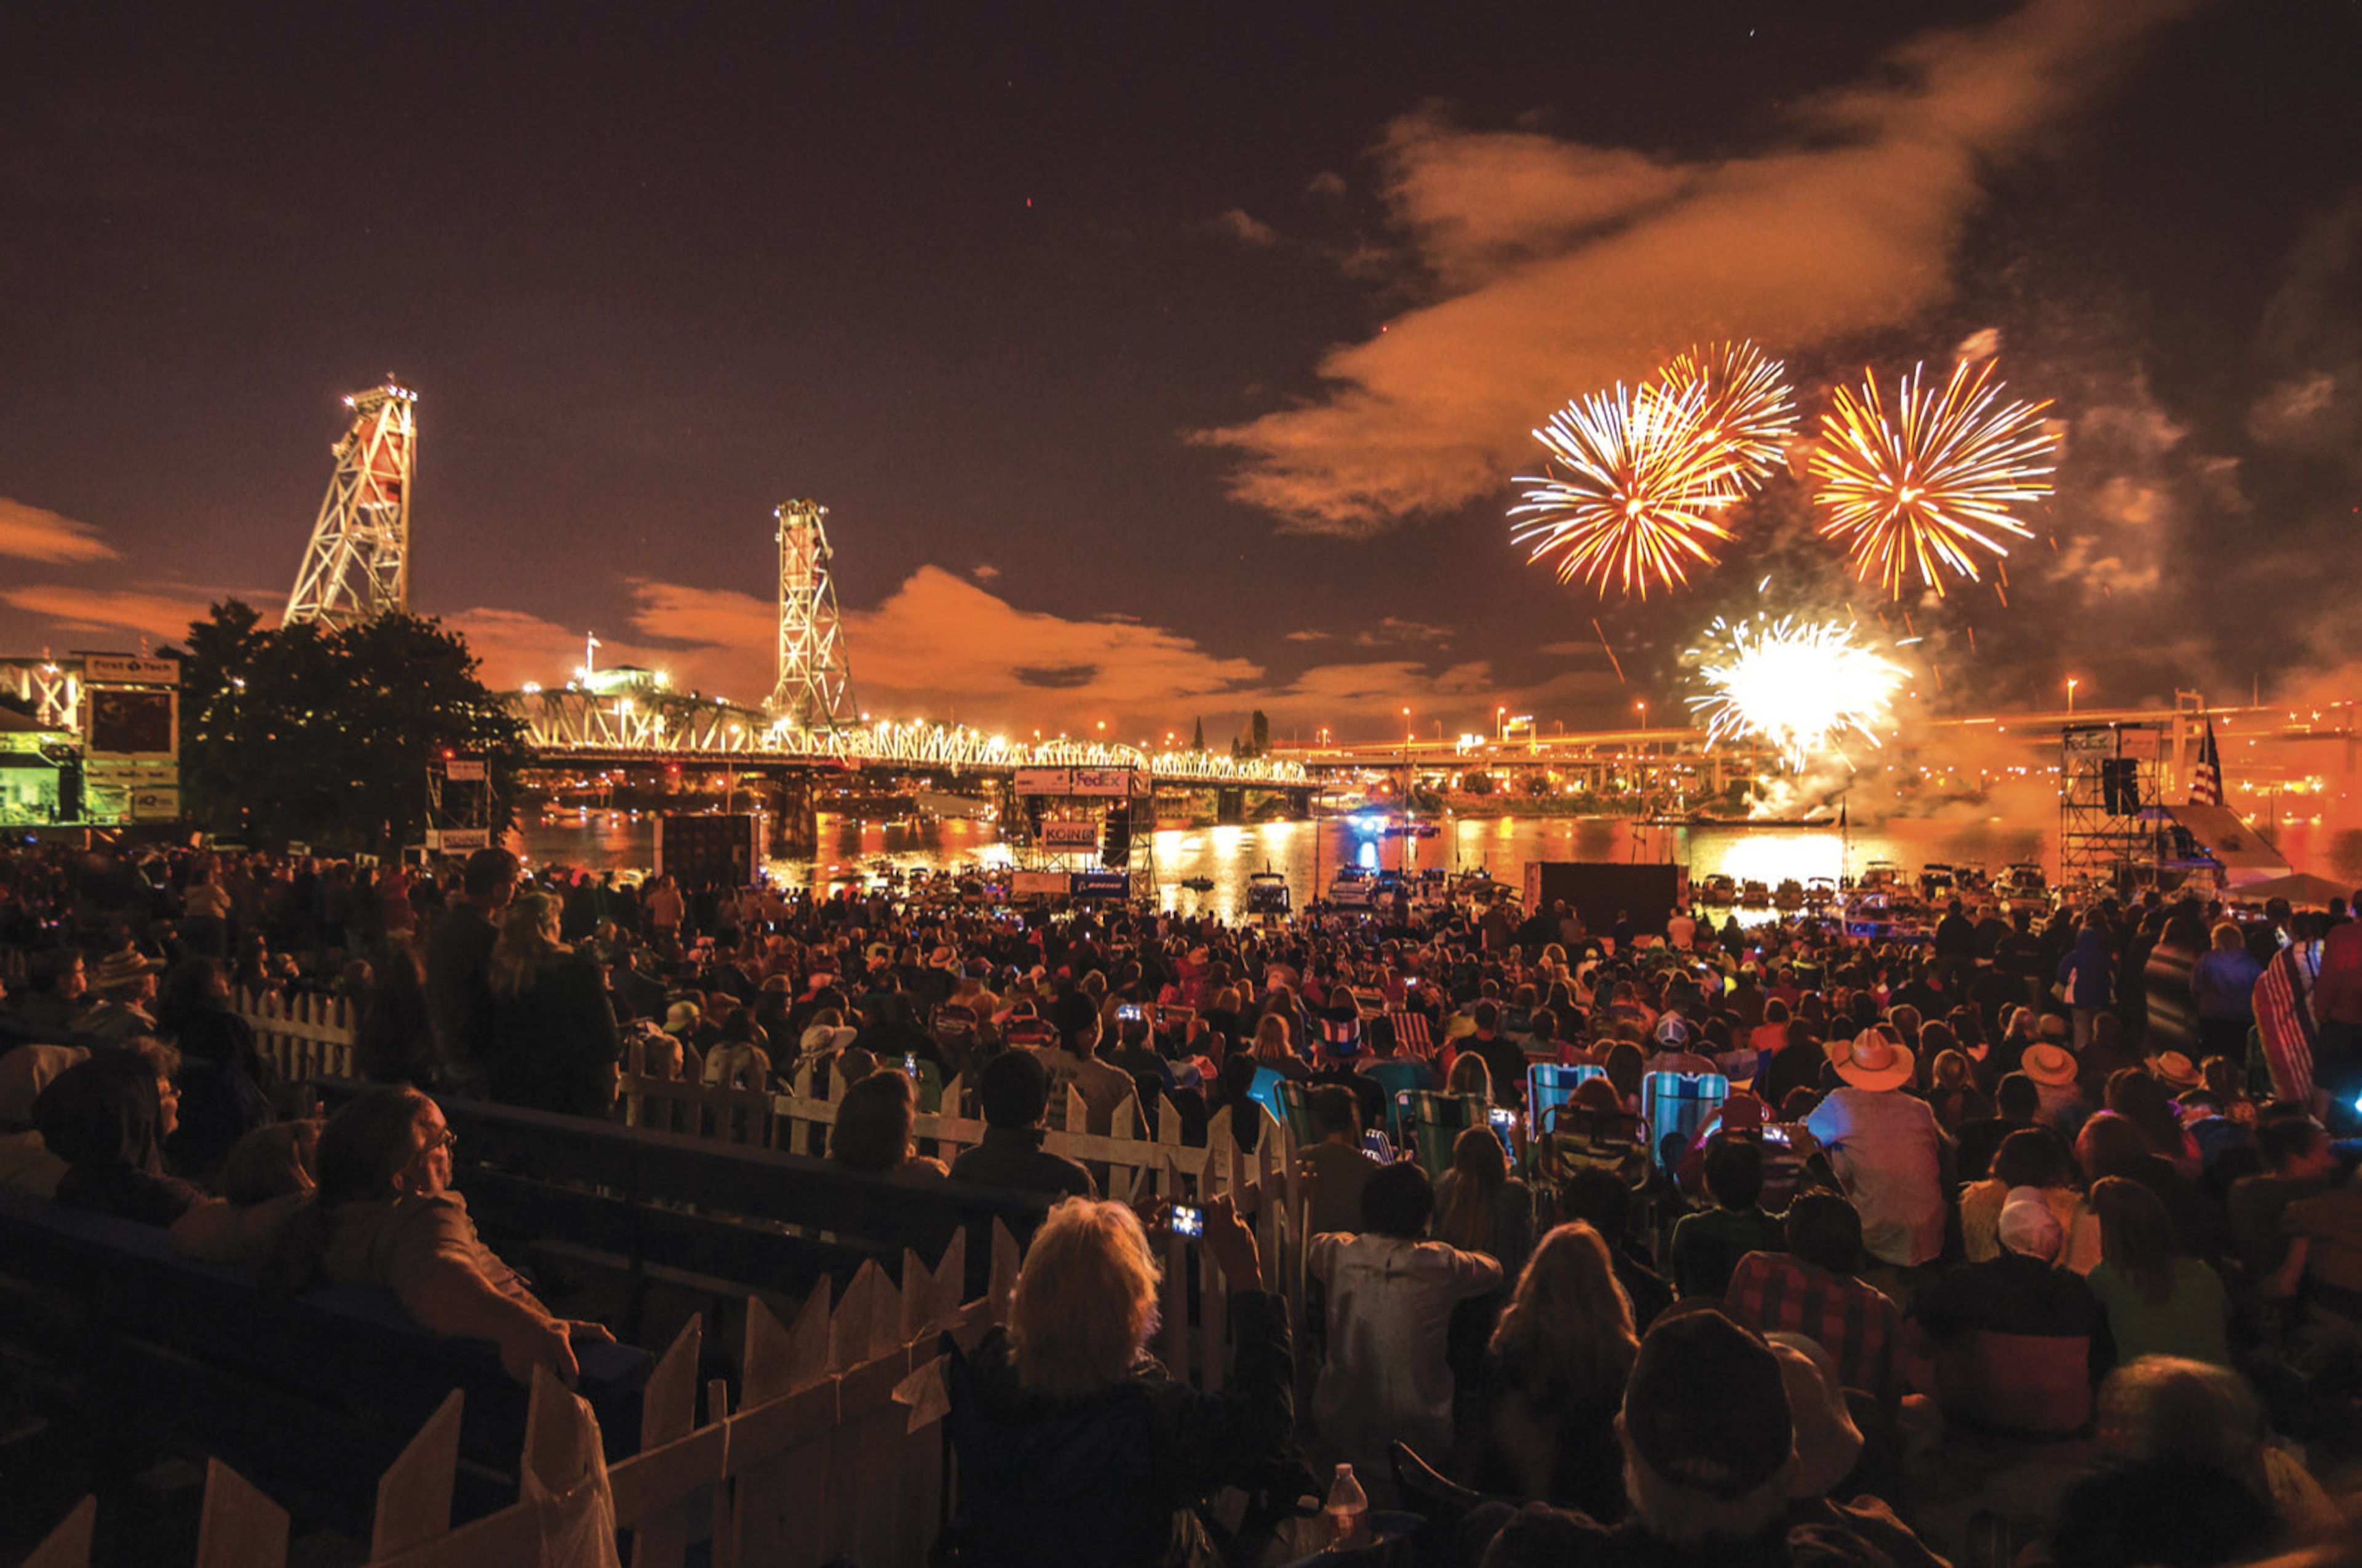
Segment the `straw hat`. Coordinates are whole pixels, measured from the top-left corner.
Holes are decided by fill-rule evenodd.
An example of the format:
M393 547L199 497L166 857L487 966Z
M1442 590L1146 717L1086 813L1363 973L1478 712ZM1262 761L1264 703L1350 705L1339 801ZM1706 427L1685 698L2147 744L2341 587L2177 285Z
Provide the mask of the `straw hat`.
M1852 1087L1873 1091L1894 1089L1913 1080L1916 1064L1912 1053L1875 1025L1849 1040L1840 1039L1831 1043L1827 1055L1839 1077Z
M2178 1090L2192 1089L2202 1086L2202 1077L2196 1066L2187 1055L2179 1051L2167 1051L2147 1057L2145 1064L2149 1073L2168 1088Z
M2038 1043L2025 1048L2020 1058L2019 1070L2038 1084L2064 1088L2074 1083L2078 1076L2078 1064L2071 1053L2063 1047L2047 1043Z

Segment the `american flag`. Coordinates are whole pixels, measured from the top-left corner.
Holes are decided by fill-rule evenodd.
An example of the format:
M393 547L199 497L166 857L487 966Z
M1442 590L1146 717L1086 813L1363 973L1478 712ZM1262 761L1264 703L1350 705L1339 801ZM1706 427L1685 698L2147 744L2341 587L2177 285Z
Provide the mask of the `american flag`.
M2220 758L2213 729L2210 717L2200 754L2190 778L2189 803L2220 805L2224 803Z

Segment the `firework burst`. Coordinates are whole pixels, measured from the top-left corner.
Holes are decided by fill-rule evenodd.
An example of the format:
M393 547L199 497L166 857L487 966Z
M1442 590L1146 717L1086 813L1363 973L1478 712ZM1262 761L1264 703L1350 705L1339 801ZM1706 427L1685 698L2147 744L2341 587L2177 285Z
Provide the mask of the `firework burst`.
M1715 445L1732 461L1735 476L1748 491L1758 488L1782 460L1787 440L1794 435L1798 421L1782 362L1767 358L1752 341L1738 340L1696 347L1675 358L1660 375L1659 384L1676 392L1694 385L1702 391L1697 438Z
M1889 723L1889 705L1908 671L1855 641L1853 625L1841 622L1802 623L1784 617L1727 622L1718 617L1706 634L1706 646L1692 651L1706 691L1687 700L1694 713L1708 727L1708 745L1734 737L1751 737L1775 748L1792 770L1803 771L1811 755L1827 750L1845 759L1841 743L1851 734L1879 745L1878 731Z
M1824 440L1810 460L1818 501L1828 512L1819 532L1845 544L1859 576L1882 583L1895 598L1913 576L1942 595L1947 571L1978 580L1977 550L2006 558L2000 536L2034 536L2011 513L2014 506L2048 495L2059 442L2042 419L2049 403L2003 402L2003 384L1992 379L1991 360L1977 365L1957 364L1940 390L1926 385L1923 366L1902 377L1891 417L1873 375L1859 389L1838 388L1822 422Z
M1553 472L1517 480L1529 488L1510 513L1513 542L1531 546L1530 561L1554 556L1560 580L1585 580L1605 597L1611 584L1645 600L1652 585L1668 591L1685 582L1691 566L1716 564L1711 542L1732 539L1720 515L1742 497L1736 459L1725 442L1702 438L1709 390L1701 382L1683 386L1624 388L1571 403L1534 434L1551 458Z

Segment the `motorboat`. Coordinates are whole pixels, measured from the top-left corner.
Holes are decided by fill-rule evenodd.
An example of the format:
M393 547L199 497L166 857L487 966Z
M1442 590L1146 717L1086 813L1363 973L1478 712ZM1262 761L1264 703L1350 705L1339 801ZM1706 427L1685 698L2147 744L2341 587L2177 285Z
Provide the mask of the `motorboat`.
M1328 902L1340 907L1368 908L1375 901L1376 885L1371 873L1355 867L1340 867L1327 891Z
M1803 884L1794 878L1785 878L1779 883L1773 893L1773 903L1781 911L1796 911L1805 906L1805 893Z
M1184 889L1195 892L1210 892L1216 885L1214 879L1209 877L1199 875L1179 879L1175 885Z
M1806 879L1803 896L1805 908L1817 911L1825 911L1838 900L1838 891L1835 879L1825 876L1816 876Z
M1263 915L1285 915L1290 911L1292 905L1290 889L1285 875L1266 870L1249 876L1246 889L1246 907L1249 912Z
M1735 903L1739 896L1737 881L1727 874L1716 873L1708 876L1697 886L1697 901L1703 904L1720 907Z

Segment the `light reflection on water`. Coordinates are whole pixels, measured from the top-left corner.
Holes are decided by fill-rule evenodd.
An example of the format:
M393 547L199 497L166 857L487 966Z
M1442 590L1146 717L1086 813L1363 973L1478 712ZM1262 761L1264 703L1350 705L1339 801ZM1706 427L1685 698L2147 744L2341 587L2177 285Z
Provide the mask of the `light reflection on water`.
M1685 860L1694 878L1720 873L1775 889L1782 880L1857 874L1871 858L1890 859L1913 871L1926 862L1981 865L1995 874L2012 861L2035 860L2055 876L2054 826L1976 821L1893 820L1840 835L1833 830L1644 827L1620 818L1448 818L1432 839L1378 838L1357 830L1349 819L1159 830L1152 836L1162 901L1167 908L1234 919L1243 912L1248 878L1267 868L1284 875L1299 907L1333 880L1338 867L1485 870L1516 887L1529 860ZM990 824L955 818L889 826L824 816L821 823L822 852L814 861L771 861L770 873L790 886L826 886L881 863L930 868L1006 863L1010 853ZM595 812L524 828L520 849L532 862L617 870L645 869L653 859L653 819ZM1182 889L1181 879L1210 878L1209 891Z

